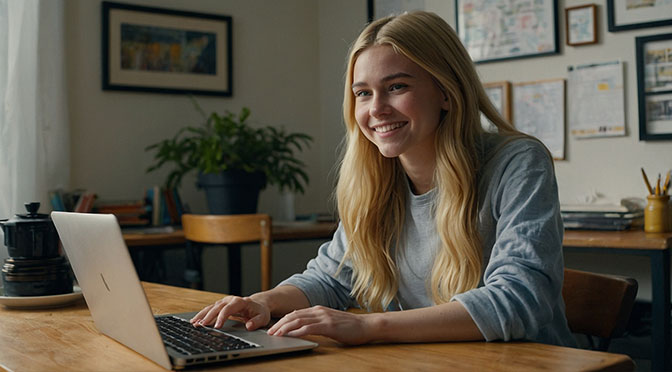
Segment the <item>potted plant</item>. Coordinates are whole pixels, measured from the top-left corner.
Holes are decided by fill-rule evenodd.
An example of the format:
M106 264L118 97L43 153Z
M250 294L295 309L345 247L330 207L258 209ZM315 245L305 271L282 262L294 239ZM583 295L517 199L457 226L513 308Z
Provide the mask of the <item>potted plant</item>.
M194 170L198 172L197 187L205 189L210 214L256 213L259 193L268 184L277 185L281 192L286 190L301 194L310 180L304 169L305 164L295 157L295 153L309 147L313 137L302 133L288 133L270 126L254 128L247 123L251 112L245 106L238 115L227 111L222 115L214 112L209 115L194 101L195 108L204 116L205 124L197 126L187 126L179 130L173 137L148 146L145 150L154 152L154 162L146 171L151 172L169 164L173 167L166 180L166 187L179 187L184 175Z

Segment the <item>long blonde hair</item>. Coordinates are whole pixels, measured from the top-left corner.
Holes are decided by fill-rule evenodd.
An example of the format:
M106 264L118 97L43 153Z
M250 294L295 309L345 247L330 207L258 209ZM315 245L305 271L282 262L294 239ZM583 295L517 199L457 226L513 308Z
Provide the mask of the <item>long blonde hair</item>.
M450 106L438 127L435 144L436 168L434 173L435 201L435 220L441 243L432 270L429 284L433 301L438 304L448 302L454 295L476 287L481 273L482 255L477 220L477 173L480 165L479 144L483 131L480 121L480 111L496 126L500 134L514 134L518 133L496 110L485 93L472 62L456 34L445 21L433 13L413 12L381 19L368 25L361 33L350 49L346 76L343 109L346 128L346 145L340 168L336 193L339 215L348 240L348 245L342 264L350 259L353 270L353 295L362 306L378 311L387 307L394 299L398 289L398 270L393 257L394 247L401 238L405 216L407 189L404 171L398 159L382 157L376 146L361 133L354 116L355 102L352 90L354 64L361 52L372 46L387 45L414 62L431 74L448 99Z

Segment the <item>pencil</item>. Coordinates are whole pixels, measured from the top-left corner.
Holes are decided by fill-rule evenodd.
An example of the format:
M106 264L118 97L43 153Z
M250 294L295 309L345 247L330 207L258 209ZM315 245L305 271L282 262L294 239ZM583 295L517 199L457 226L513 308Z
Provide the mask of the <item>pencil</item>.
M662 193L663 191L663 195L667 195L668 190L670 182L670 171L668 171L666 177L663 188Z
M661 182L661 176L662 175L658 174L657 182L656 183L655 194L656 196L660 196L661 194L661 188L660 190Z
M653 195L653 190L650 184L647 176L642 166L641 171L641 172L648 190L650 195Z

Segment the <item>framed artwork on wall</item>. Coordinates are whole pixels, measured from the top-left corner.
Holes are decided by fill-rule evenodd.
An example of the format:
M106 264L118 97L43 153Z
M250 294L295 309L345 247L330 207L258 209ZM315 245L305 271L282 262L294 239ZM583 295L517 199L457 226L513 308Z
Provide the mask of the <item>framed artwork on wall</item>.
M499 81L497 82L483 83L486 93L495 107L506 120L510 122L512 121L511 106L511 83L508 81Z
M474 62L479 63L556 54L559 52L558 29L557 0L511 0L507 2L475 0L455 0L457 33Z
M578 46L598 43L597 42L597 34L596 19L597 7L593 4L588 4L565 9L566 37L566 41L567 45Z
M607 9L608 31L613 32L653 27L666 26L672 25L672 1L638 0L607 0Z
M672 34L659 34L661 35L644 36L635 38L636 48L637 77L639 116L639 140L672 140Z
M102 90L114 90L203 95L232 96L232 20L230 16L207 14L108 2L102 2Z
M488 97L497 110L508 122L512 123L511 98L511 83L507 81L500 81L496 82L484 83L483 86ZM496 128L485 115L481 114L481 124L486 131L495 132Z
M367 21L370 22L374 20L394 14L399 14L405 11L425 10L425 0L367 0Z

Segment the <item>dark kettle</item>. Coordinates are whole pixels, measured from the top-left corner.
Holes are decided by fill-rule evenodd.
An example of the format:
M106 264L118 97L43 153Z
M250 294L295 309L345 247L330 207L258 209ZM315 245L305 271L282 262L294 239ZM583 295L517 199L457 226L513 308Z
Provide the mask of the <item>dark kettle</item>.
M53 222L47 214L42 214L38 213L40 202L32 202L24 204L28 213L24 214L18 214L7 220L0 220L0 224L4 234L4 243L8 250L8 256L15 258L47 258L59 256L58 247L59 238Z

